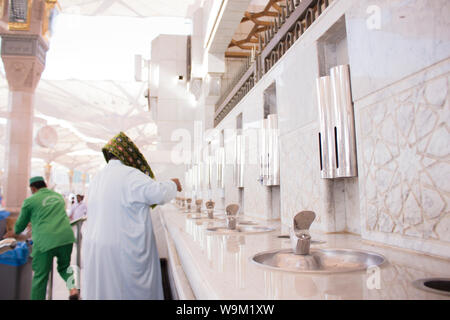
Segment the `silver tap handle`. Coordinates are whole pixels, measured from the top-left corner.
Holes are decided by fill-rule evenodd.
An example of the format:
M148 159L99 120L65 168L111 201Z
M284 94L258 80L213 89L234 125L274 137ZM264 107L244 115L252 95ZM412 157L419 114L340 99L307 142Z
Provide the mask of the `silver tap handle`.
M210 200L206 202L205 203L205 207L208 209L214 209L215 203L214 201Z
M240 206L237 204L231 204L226 207L226 214L229 215L236 216L238 213L240 209Z
M294 216L293 223L293 227L295 231L305 230L309 230L310 227L314 220L316 216L316 214L312 211L301 211Z

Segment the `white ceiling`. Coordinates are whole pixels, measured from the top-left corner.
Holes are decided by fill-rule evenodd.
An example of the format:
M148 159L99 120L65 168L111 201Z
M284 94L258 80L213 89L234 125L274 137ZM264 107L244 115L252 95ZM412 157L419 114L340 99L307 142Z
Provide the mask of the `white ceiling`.
M59 3L63 13L100 16L98 15L111 16L149 17L184 17L188 16L192 13L193 9L197 7L200 1L196 0L59 0L58 3Z

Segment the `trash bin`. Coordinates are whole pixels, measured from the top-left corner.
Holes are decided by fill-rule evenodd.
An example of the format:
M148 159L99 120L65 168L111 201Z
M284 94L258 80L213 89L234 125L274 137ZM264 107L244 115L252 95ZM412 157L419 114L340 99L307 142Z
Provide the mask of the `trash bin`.
M31 248L31 242L18 242L16 248L0 255L0 300L26 300L30 299L31 291L32 273L30 252Z
M6 218L9 217L10 213L10 212L2 210L0 210L0 241L3 237L3 236L6 232Z

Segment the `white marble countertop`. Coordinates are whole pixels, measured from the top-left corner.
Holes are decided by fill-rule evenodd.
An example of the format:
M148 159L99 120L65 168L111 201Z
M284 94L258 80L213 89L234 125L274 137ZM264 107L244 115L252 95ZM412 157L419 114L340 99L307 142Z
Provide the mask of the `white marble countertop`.
M280 231L280 222L269 223L262 221L258 221L260 225L269 225L277 229L269 233L246 235L216 235L205 231L207 227L224 225L223 221L218 220L212 221L207 219L199 220L190 219L173 205L167 205L162 208L161 214L162 220L179 256L180 263L197 299L450 299L450 296L436 294L416 289L411 282L417 279L431 277L450 277L450 261L390 247L365 242L359 236L347 234L312 234L313 240L323 240L327 243L311 247L362 249L385 255L387 262L380 269L380 289L369 289L367 282L374 279L366 271L340 274L305 274L274 271L259 267L251 261L251 257L258 252L281 248L290 248L289 239L277 238L282 234L287 234L286 230Z

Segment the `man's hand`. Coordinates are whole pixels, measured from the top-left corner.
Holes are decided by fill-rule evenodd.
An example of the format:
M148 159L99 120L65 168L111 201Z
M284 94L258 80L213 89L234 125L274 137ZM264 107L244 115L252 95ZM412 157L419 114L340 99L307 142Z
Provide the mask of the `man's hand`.
M16 238L17 236L14 231L15 230L9 230L9 231L5 233L3 237L4 239L9 238Z
M182 191L182 187L180 182L179 179L175 178L172 178L174 179L170 179L177 185L177 191L180 192Z

